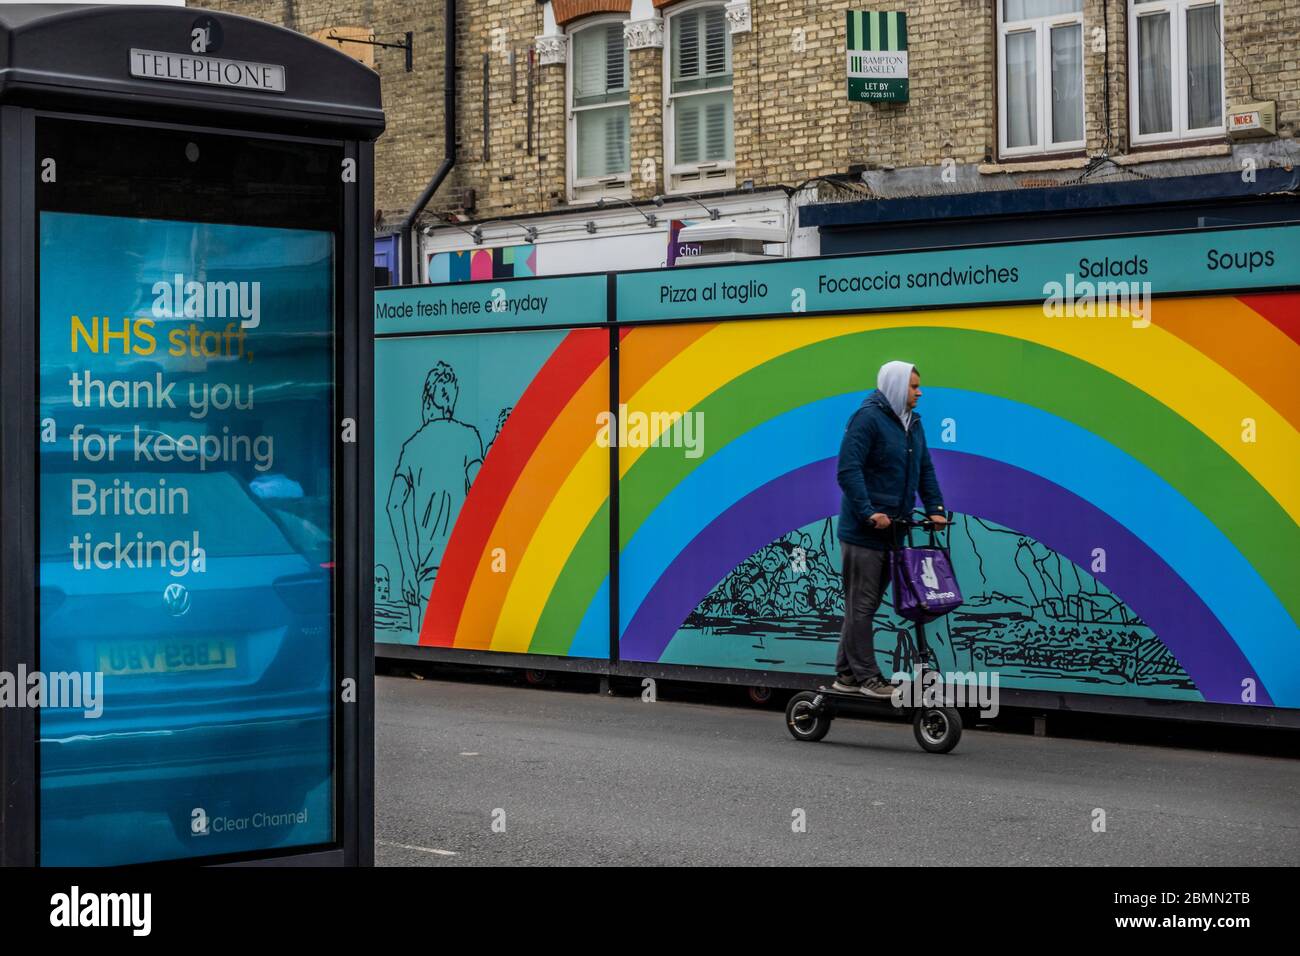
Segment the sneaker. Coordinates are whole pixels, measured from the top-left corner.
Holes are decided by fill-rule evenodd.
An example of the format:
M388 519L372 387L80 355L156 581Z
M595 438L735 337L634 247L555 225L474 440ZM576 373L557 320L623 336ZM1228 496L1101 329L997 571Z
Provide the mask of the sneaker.
M863 682L856 688L858 692L868 697L885 700L891 699L894 691L894 686L880 676L875 676Z
M838 675L831 686L832 690L847 693L851 693L858 692L861 685L855 678L850 675Z

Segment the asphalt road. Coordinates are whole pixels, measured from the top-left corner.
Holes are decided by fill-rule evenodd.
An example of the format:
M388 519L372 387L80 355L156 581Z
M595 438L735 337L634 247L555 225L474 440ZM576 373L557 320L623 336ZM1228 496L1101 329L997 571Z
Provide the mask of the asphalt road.
M822 743L795 742L777 710L625 697L457 680L381 677L377 679L376 857L382 865L707 865L711 864L986 865L1293 865L1300 856L1300 760L1288 757L969 730L949 756L927 755L916 746L909 723L840 719ZM1094 832L1097 810L1104 811L1105 832Z

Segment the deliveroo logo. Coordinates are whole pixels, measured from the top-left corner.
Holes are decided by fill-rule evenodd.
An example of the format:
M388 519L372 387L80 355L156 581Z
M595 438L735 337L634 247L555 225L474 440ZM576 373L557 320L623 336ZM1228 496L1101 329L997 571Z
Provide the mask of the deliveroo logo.
M937 589L939 585L939 581L934 568L932 556L923 557L921 573L922 581L925 586L930 589Z

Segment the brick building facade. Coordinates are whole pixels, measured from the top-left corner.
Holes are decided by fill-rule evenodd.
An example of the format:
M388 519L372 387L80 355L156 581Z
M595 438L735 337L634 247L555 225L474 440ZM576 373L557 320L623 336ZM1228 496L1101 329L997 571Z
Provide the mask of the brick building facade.
M1287 0L875 0L460 0L458 7L458 143L455 169L430 203L427 216L457 213L471 223L588 209L599 194L639 203L663 194L793 187L818 177L837 177L878 198L1044 186L1088 176L1091 181L1238 170L1246 159L1261 166L1293 164L1300 113L1300 3ZM376 199L381 232L401 221L442 158L442 7L423 9L391 0L207 0L207 5L318 34L332 27L368 27L382 40L414 32L414 70L407 74L402 50L375 49L390 127L378 145ZM846 93L846 10L905 12L910 95L904 103L851 102ZM1276 103L1276 134L1235 142L1225 133L1228 109L1254 100ZM665 116L699 93L700 121L695 127ZM677 162L689 149L727 158L692 172ZM583 152L575 143L579 119L604 138ZM624 67L610 39L620 28L627 49ZM597 29L592 53L578 52L579 36ZM1145 94L1131 89L1136 75L1148 76ZM595 176L579 176L578 163L588 161ZM1140 100L1154 118L1137 117Z

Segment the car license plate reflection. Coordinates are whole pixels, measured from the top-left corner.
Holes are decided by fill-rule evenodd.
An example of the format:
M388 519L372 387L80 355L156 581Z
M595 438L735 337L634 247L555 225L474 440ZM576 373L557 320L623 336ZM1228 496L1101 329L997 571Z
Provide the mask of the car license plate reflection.
M141 674L155 674L230 669L236 667L236 654L233 642L222 640L176 640L132 642L101 646L98 652L99 670L110 676Z

